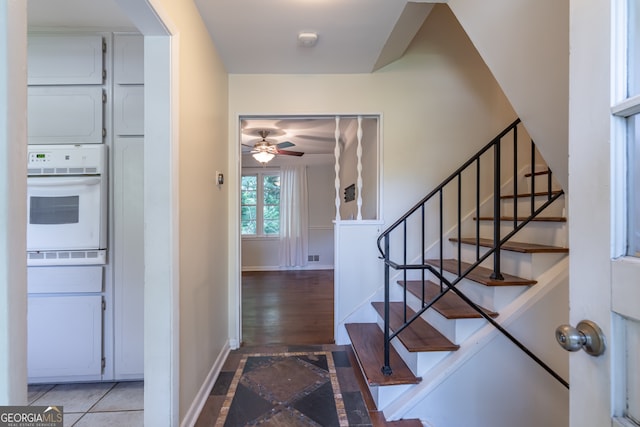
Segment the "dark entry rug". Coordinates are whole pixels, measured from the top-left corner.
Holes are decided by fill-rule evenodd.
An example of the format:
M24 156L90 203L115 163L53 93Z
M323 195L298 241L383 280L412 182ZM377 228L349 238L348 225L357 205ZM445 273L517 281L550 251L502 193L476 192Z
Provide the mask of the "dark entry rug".
M258 426L350 426L349 418L341 392L332 351L314 351L310 352L267 354L247 354L243 355L230 383L221 409L215 425L223 427ZM367 415L366 420L360 419L358 425L371 425Z

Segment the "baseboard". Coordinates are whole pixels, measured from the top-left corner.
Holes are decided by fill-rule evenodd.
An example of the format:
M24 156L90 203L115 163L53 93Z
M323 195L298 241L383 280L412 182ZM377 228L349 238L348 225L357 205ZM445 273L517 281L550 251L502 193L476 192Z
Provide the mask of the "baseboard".
M263 271L286 271L309 270L333 270L335 266L331 265L314 265L316 264L299 267L292 267L270 266L242 266L242 272Z
M199 416L210 394L212 388L230 352L230 343L227 341L210 370L200 389L196 395L190 407L180 425L182 427L193 427L196 423Z

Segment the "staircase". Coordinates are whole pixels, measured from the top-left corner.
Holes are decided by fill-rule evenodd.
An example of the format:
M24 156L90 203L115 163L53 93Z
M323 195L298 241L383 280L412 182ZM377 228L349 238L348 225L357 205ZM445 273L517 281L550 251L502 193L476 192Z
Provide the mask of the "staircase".
M423 376L433 377L432 372L455 369L456 359L452 356L470 347L463 344L479 340L488 323L492 325L567 388L567 383L537 356L501 325L501 310L513 311L524 305L529 291L539 285L538 278L560 263L568 254L564 205L564 194L530 140L518 140L518 129L522 133L520 121L516 120L453 174L384 232L377 241L385 266L385 296L370 303L378 321L370 323L347 323L345 327L372 396L380 412L397 406L421 384Z

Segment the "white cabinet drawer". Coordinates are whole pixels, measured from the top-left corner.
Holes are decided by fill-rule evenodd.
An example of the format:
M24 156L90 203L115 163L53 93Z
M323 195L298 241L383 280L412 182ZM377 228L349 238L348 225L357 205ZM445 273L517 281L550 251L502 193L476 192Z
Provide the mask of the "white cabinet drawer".
M28 35L28 85L86 85L93 84L100 85L103 81L103 41L100 35L46 35Z
M98 295L78 296L28 296L28 382L45 382L83 380L99 380L102 373L102 297Z
M85 86L56 86L52 87L44 86L28 87L28 140L30 144L81 143L103 143L103 92L101 87Z
M32 267L27 267L27 281L29 294L42 293L98 293L103 291L103 267L95 265L93 266L54 266Z

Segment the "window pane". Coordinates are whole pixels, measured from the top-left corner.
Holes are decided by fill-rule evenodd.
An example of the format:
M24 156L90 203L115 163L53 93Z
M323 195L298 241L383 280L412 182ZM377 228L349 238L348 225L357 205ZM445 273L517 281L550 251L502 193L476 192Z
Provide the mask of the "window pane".
M257 234L256 225L258 224L254 221L243 221L245 220L241 221L241 234L244 235L253 235Z
M263 182L263 231L265 235L279 234L280 218L280 175L265 175Z
M640 194L637 193L640 191L640 125L639 118L639 114L627 118L628 142L628 150L627 154L628 164L628 216L628 235L627 254L631 256L640 256Z
M279 234L279 224L280 226L279 220L265 220L264 223L264 234L270 235L273 234Z
M640 94L640 1L636 0L629 0L628 3L628 45L628 67L627 74L628 86L627 90L628 98Z
M257 203L257 192L255 191L242 191L241 196L241 201L242 205L256 205Z
M248 175L250 176L242 176L242 180L241 187L242 190L251 190L256 191L257 189L257 176L253 175L254 176Z
M257 176L248 176L242 176L241 189L241 235L256 235L257 233Z
M257 234L256 207L254 206L242 206L241 217L241 223L242 227L241 234Z

